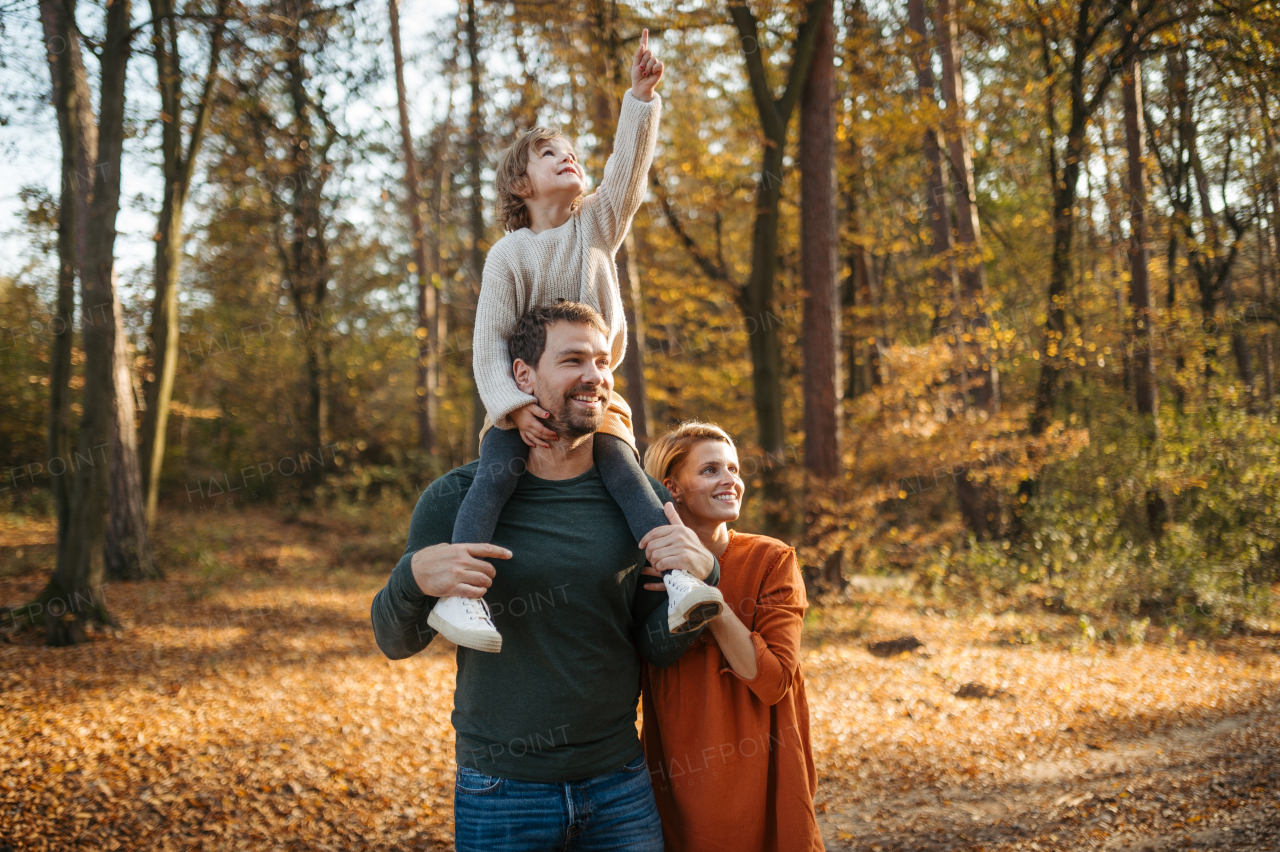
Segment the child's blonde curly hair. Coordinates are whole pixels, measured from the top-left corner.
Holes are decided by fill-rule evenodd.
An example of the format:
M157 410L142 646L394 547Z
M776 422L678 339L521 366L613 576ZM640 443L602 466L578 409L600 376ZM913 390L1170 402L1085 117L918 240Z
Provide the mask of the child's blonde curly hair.
M529 214L525 201L533 189L526 174L530 155L541 143L557 138L565 139L573 150L573 143L560 131L538 126L521 133L514 142L500 153L496 173L495 186L498 198L498 214L505 232L511 232L531 225ZM582 199L580 195L574 202L571 209L575 212L579 209Z

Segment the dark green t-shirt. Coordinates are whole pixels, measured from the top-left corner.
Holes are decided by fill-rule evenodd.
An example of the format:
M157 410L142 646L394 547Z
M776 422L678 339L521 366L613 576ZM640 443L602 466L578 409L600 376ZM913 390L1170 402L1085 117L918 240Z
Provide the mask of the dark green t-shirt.
M642 589L643 551L637 547L623 514L594 468L576 478L554 482L525 473L500 516L493 541L514 553L510 560L494 560L497 575L485 598L504 643L498 655L459 647L453 723L458 764L487 774L528 781L553 782L577 780L617 769L641 753L635 727L641 658L661 667L675 662L699 632L672 636L667 628L667 595ZM424 492L413 513L406 552L373 602L372 617L377 644L389 658L400 659L421 651L435 635L425 620L436 599L422 594L412 577L411 557L418 549L450 541L458 507L474 479L475 461L438 479ZM662 502L671 499L659 483L650 482ZM718 564L709 581L718 582Z

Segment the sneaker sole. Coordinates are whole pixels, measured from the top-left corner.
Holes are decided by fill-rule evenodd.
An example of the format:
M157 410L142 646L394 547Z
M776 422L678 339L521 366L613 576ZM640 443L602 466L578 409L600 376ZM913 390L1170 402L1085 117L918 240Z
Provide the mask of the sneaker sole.
M501 651L502 643L501 635L480 631L468 630L459 628L440 617L432 610L428 616L428 624L441 635L458 646L484 652L497 653Z
M707 622L719 616L724 606L722 594L712 586L704 586L690 592L682 602L681 609L669 615L668 626L671 633L676 634L690 632L701 627Z

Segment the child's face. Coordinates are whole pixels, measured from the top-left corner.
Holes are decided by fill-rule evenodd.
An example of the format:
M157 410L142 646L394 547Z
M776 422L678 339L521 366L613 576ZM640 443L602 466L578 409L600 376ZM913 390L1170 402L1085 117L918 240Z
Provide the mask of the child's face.
M585 175L569 142L564 137L555 137L539 143L531 152L526 171L533 191L527 200L548 201L562 200L570 203L586 190Z

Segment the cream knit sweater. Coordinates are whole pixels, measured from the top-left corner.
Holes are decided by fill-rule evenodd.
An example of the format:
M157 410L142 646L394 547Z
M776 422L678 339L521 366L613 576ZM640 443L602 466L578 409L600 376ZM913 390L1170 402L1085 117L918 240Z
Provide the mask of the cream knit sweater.
M473 366L480 394L492 423L501 428L514 428L509 414L537 399L519 390L514 379L506 340L523 312L564 299L586 303L601 313L609 330L610 366L615 370L625 355L627 334L615 256L644 197L658 129L662 101L657 94L646 104L628 91L624 97L613 150L596 191L585 197L577 211L563 225L537 234L525 227L501 237L489 251L484 268L473 339Z

